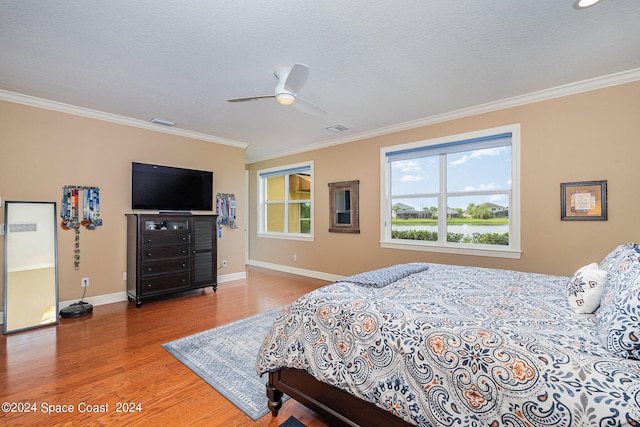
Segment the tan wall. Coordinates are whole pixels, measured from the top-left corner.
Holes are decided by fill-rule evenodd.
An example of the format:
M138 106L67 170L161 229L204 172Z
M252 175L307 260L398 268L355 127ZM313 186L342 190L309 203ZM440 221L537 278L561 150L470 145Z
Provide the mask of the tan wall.
M640 191L638 187L640 164L640 82L622 85L432 125L314 151L250 164L250 221L250 260L333 274L344 275L403 262L421 261L482 266L565 275L569 275L582 265L600 260L618 244L640 240ZM379 151L381 147L474 131L514 123L521 123L521 167L522 255L520 260L442 254L379 248L380 188ZM256 170L300 162L314 160L315 182L315 242L305 242L259 238L256 234ZM560 221L560 182L608 180L608 221ZM360 179L360 235L328 233L329 219L328 183Z
M244 176L245 162L244 149L59 112L8 102L0 102L0 196L3 201L56 201L59 216L63 185L98 186L100 190L103 226L91 231L82 228L80 234L81 259L79 271L73 269L74 232L58 229L59 301L77 300L82 296L81 277L91 278L86 297L110 294L125 291L126 284L121 275L126 271L126 228L125 213L131 213L130 191L131 162L135 161L181 167L214 171L214 192L235 193L238 206L239 229L225 229L218 245L218 260L228 260L228 267L219 274L244 273ZM4 222L4 208L2 210L0 222ZM4 244L0 250L3 258Z

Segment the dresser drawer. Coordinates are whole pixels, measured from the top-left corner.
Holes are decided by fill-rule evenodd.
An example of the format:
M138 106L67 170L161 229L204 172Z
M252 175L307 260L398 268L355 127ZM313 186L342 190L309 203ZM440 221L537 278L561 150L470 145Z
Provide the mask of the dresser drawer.
M179 245L153 246L147 245L143 246L141 253L142 261L145 262L152 260L158 260L162 259L184 257L189 256L190 252L190 248L188 244L181 244Z
M178 273L187 272L190 270L189 265L189 258L183 258L181 259L169 260L158 262L146 262L142 264L142 269L141 273L143 277L151 275L159 274L172 273Z
M161 245L168 244L189 243L190 239L190 234L186 231L154 231L147 233L142 234L142 245L152 245L159 244Z
M141 292L146 295L169 290L177 290L189 287L189 276L188 272L183 274L166 275L149 278L143 278L141 281Z

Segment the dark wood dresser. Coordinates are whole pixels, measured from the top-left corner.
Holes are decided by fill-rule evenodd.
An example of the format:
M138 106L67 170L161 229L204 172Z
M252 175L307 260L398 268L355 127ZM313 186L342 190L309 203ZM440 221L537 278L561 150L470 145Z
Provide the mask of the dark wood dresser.
M162 214L127 214L127 295L129 300L134 302L138 308L145 299L165 294L212 286L217 291L217 262L216 215Z

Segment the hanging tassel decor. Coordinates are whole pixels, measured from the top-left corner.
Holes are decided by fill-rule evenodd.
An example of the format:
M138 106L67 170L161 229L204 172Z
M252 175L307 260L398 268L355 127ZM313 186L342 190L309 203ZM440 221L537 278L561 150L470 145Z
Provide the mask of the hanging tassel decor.
M218 193L216 198L217 206L218 224L226 226L230 228L237 228L236 219L236 202L234 194L228 194Z
M80 227L82 226L89 230L93 230L98 226L102 226L102 221L100 212L99 191L98 187L76 186L72 186L68 185L63 187L60 214L62 219L61 224L61 229L67 230L73 229L75 233L74 254L74 268L79 271L80 261ZM80 218L80 191L83 191L82 208L82 218Z

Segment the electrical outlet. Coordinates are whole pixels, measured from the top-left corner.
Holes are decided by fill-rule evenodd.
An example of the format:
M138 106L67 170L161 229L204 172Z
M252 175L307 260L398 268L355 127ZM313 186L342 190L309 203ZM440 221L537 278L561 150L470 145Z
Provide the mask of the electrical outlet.
M89 279L88 277L86 278L82 278L81 281L81 286L84 287L88 287L89 285Z
M222 260L221 263L222 264L222 268L228 267L227 266L227 262L226 260Z
M293 261L297 261L297 256L295 253L293 256Z
M127 272L123 272L122 279L124 281L128 280L127 279Z

